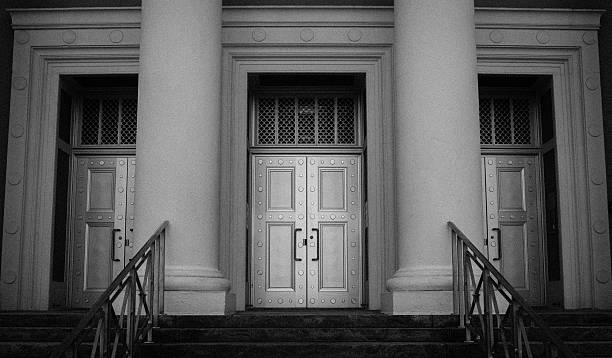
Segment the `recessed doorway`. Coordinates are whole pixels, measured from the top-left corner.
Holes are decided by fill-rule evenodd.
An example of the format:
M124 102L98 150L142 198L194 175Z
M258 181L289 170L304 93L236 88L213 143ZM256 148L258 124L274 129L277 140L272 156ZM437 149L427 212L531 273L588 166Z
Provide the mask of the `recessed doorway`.
M480 133L482 157L484 228L486 234L485 244L489 258L516 289L531 304L541 306L562 307L562 298L560 237L558 227L558 207L555 133L551 76L521 75L479 75Z
M50 290L50 306L57 309L90 307L123 268L133 253L135 158L137 103L137 75L77 75L61 77L59 102L54 230L52 252L52 282Z
M260 74L249 77L250 111L250 156L249 202L250 208L249 243L249 305L254 308L358 308L367 305L366 274L364 264L367 250L365 206L367 202L365 161L366 149L364 131L364 77L360 75L286 74Z

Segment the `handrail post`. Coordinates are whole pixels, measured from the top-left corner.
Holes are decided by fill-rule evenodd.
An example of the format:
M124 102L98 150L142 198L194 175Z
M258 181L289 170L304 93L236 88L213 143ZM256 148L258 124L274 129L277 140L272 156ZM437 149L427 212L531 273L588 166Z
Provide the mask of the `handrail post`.
M460 315L460 327L463 328L464 327L464 323L460 313L460 309L461 303L460 299L461 293L459 275L459 269L460 265L458 260L459 254L458 248L459 248L458 240L454 231L451 228L451 237L452 259L452 265L453 269L452 273L453 295L453 311Z
M466 342L472 342L472 333L470 327L471 327L470 306L471 282L469 276L468 278L469 273L466 266L469 259L467 255L465 246L463 242L461 242L461 254L462 256L461 265L463 273L463 310L464 320L467 328L466 331Z
M165 271L165 245L166 233L168 225L166 225L159 235L159 252L160 258L159 273L158 275L160 284L158 287L159 293L158 306L159 314L164 314L164 303Z
M130 281L129 283L130 287L128 301L127 328L126 335L126 343L128 347L128 357L134 357L134 340L136 333L135 314L137 294L137 287L135 275L137 275L136 269L133 268L130 272Z
M105 357L109 357L109 343L111 334L110 333L111 328L110 325L110 316L111 312L110 308L111 302L109 302L103 306L103 313L101 335L100 350L101 348L101 356Z
M159 275L160 267L160 236L158 235L155 239L153 246L153 257L154 267L152 279L153 279L153 291L151 296L155 298L151 308L153 312L153 321L152 323L153 327L158 327L159 304L160 292L160 279Z
M487 357L492 357L493 351L494 340L493 331L493 321L491 303L491 299L490 274L489 269L485 267L482 272L483 278L483 297L484 301L485 327L482 327L485 336L485 340L487 345Z
M148 260L147 265L149 268L149 276L147 280L148 281L144 283L144 287L148 293L146 298L148 302L147 329L147 338L146 343L152 343L153 341L152 332L153 334L153 326L154 318L156 314L154 306L155 304L156 298L154 294L154 281L156 276L155 271L156 268L155 263L155 242L154 242L147 260Z
M518 311L517 307L514 301L510 302L511 308L511 324L512 334L513 356L518 358L520 354L519 339L518 321L517 317Z

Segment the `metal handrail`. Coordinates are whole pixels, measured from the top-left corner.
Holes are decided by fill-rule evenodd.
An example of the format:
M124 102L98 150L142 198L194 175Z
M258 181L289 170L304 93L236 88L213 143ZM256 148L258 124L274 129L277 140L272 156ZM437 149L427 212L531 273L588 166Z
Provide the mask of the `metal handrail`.
M98 357L134 357L137 344L143 341L152 342L152 328L158 326L159 315L163 313L164 301L164 290L165 240L168 221L165 220L118 275L81 320L72 332L52 354L52 358L69 357L78 357L80 348L86 339L91 336L91 329L95 327L95 334L89 355L91 358ZM115 310L114 305L121 308L118 315Z
M575 356L561 340L537 314L525 300L506 279L454 223L449 221L448 225L451 231L453 254L453 288L455 312L459 313L461 328L465 328L466 340L472 342L472 335L484 345L488 357L494 357L496 345L500 343L506 358L524 356L532 358L533 354L525 326L525 317L541 329L544 342L543 347L547 357L554 357L575 358ZM498 296L507 301L508 307L505 314L501 315L499 311ZM481 272L477 282L472 263L476 265ZM477 319L471 320L477 310Z

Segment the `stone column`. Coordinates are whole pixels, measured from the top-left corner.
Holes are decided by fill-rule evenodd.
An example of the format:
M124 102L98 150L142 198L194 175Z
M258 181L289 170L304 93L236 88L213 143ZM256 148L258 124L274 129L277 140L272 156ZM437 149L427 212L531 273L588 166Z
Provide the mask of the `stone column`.
M163 220L169 220L170 224L166 244L166 282L165 305L166 313L185 314L223 314L232 308L232 298L228 293L230 283L219 270L218 253L219 242L220 136L221 95L221 1L184 0L180 1L160 0L150 1L144 0L142 4L142 26L140 56L136 186L136 229L137 245L141 245Z
M482 206L477 84L474 12L473 0L403 0L395 2L395 36L394 49L395 93L395 132L398 270L386 284L390 292L383 295L383 311L396 314L446 314L452 311L452 273L451 240L446 221L453 221L478 244L482 241Z

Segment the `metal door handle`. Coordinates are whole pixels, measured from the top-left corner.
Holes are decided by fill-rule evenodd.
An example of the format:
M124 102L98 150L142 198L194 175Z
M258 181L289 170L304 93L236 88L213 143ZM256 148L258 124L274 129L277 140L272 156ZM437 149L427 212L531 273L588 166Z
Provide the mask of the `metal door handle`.
M501 230L498 228L492 228L491 230L497 233L497 243L498 251L497 249L498 255L496 258L493 258L494 261L498 261L502 259L502 239Z
M294 260L297 261L302 261L302 258L298 258L297 255L297 233L303 230L300 228L296 228L294 231Z
M312 261L318 261L320 256L320 240L319 229L317 228L312 228L312 231L316 232L317 236L317 249L316 247L317 256L316 258L312 258ZM313 238L311 235L311 239Z
M121 261L120 259L116 259L115 256L116 237L115 233L121 231L121 229L116 229L116 228L112 230L112 244L111 257L112 261L117 262Z

